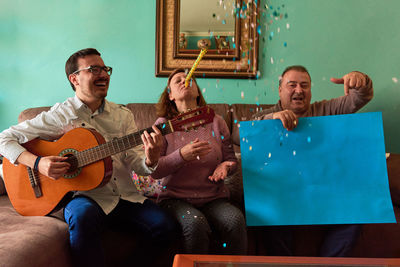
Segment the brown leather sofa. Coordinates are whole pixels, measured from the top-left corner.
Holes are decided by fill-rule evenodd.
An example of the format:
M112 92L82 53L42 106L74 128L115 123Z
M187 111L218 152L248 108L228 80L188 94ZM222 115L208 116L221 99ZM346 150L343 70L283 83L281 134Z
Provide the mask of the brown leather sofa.
M17 214L10 203L6 194L0 196L0 266L71 266L68 241L68 232L66 223L54 216L34 217L24 217ZM358 257L400 257L400 224L368 224L362 226L362 231L351 256ZM224 118L231 130L235 150L240 157L238 122L250 119L252 114L271 105L233 104L209 104L217 113ZM109 231L104 234L104 246L107 253L107 261L110 266L117 266L122 265L121 259L126 255L131 254L140 244L133 235L129 236ZM302 226L295 232L295 255L302 256L316 256L324 233L318 226ZM390 188L396 217L400 216L400 155L392 154L387 160ZM126 106L131 109L134 115L136 123L139 129L145 128L151 125L156 119L154 104L140 103L130 103ZM264 245L265 236L265 227L248 228L249 240L249 255L268 255L268 251ZM240 167L237 173L225 181L231 192L233 202L243 209L243 196L241 172ZM50 109L47 107L26 109L18 118L18 122L34 117L42 111ZM171 266L171 263L164 262L166 266ZM0 180L0 194L2 185Z

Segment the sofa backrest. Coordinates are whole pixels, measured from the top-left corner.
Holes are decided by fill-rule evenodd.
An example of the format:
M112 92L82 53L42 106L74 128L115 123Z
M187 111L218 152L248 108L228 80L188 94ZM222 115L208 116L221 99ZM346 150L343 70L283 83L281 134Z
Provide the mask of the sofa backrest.
M235 146L235 151L239 151L240 140L239 139L239 122L249 120L251 120L252 115L259 111L274 106L267 104L260 105L252 104L234 104L230 105L222 103L220 104L209 104L210 107L214 109L215 113L218 114L224 118L232 135L232 139ZM154 103L129 103L125 106L132 111L136 125L137 125L138 129L143 129L152 125L155 121L157 119L155 105ZM21 112L18 118L18 122L33 118L42 112L50 109L50 107L38 107L27 109Z
M48 111L51 107L49 106L45 106L47 107L40 107L30 108L26 109L20 113L18 117L18 121L19 123L24 121L27 120L31 119L35 117L39 114L44 111Z
M143 129L149 127L154 123L157 118L155 104L151 103L130 103L125 106L132 111L134 118L136 124L139 129ZM231 115L229 111L229 104L208 104L213 109L215 113L221 115L225 120L230 130L231 130Z
M239 132L239 122L243 121L247 121L252 119L252 115L262 110L272 107L274 105L266 104L261 105L251 104L232 104L231 106L232 118L232 129L231 127L232 140L235 147L235 151L238 151L240 145Z

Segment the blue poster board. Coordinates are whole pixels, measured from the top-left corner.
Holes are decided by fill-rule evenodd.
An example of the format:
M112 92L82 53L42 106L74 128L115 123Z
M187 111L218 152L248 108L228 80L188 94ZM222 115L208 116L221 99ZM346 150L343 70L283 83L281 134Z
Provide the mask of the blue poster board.
M380 112L356 114L300 118L297 127L291 131L284 129L280 120L246 121L240 123L240 136L246 220L248 226L279 225L341 224L370 223L396 223L390 196L386 164L382 117Z

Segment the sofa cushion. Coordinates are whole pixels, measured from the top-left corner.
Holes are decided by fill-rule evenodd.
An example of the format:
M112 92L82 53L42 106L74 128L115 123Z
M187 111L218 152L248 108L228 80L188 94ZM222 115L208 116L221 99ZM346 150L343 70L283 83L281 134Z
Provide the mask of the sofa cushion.
M5 185L4 184L3 177L2 164L0 164L0 195L2 195L6 193Z
M69 243L69 235L66 223L54 218L46 216L21 216L14 210L7 196L0 196L0 253L1 265L12 267L23 266L35 266L39 267L44 266L71 266L70 260Z

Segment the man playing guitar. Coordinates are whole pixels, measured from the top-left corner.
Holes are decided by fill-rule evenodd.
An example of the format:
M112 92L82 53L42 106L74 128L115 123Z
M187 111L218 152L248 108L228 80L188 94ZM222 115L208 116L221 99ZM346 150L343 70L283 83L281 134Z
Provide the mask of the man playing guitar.
M155 204L138 193L131 179L132 170L141 175L150 175L157 167L162 140L162 136L158 128L154 126L151 133L144 131L139 138L144 143L144 153L141 147L137 146L112 156L112 160L104 161L100 166L105 178L109 179L96 188L86 191L76 191L73 198L66 205L64 209L64 217L69 226L71 250L75 266L105 266L100 239L104 227L110 222L114 225L124 225L127 231L134 229L148 239L153 251L165 249L174 237L175 223ZM36 155L21 145L37 138L49 140L56 140L71 130L78 128L95 129L107 141L127 135L137 131L131 111L123 106L110 102L106 100L112 68L105 65L98 51L92 48L88 48L76 52L67 60L65 68L68 79L75 93L74 97L68 98L65 102L54 105L49 111L41 113L37 117L14 126L0 133L0 153L12 164L23 164L32 170L32 175L38 174L44 176L41 180L43 190L48 180L64 180L76 167L68 159L71 149L61 155ZM78 144L86 142L78 136L73 140ZM36 194L40 197L46 193L39 190ZM107 164L111 164L113 168L106 169ZM84 167L81 172L88 172Z

